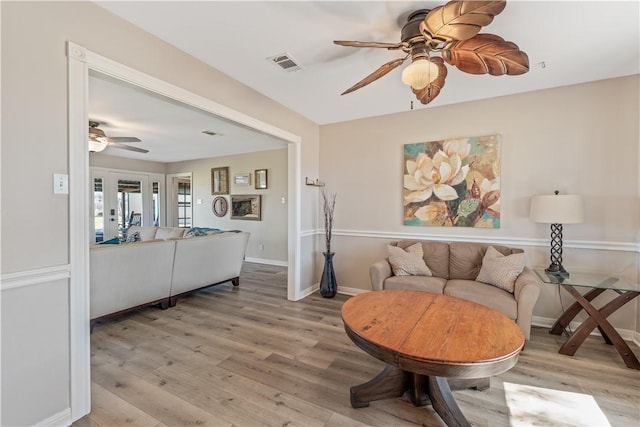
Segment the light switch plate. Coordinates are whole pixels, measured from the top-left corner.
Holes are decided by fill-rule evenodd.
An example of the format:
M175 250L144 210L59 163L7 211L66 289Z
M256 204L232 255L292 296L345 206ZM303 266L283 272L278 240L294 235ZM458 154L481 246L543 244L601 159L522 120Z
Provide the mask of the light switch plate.
M53 194L69 194L69 189L68 174L53 174Z

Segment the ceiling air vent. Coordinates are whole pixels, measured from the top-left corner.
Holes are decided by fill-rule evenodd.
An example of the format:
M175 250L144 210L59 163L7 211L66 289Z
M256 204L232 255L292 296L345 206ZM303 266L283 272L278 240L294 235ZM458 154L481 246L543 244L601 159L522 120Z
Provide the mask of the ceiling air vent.
M284 53L267 58L267 60L274 64L284 71L290 72L300 70L301 68L295 61L288 53Z
M202 133L205 134L212 136L222 135L223 134L209 130L203 130Z

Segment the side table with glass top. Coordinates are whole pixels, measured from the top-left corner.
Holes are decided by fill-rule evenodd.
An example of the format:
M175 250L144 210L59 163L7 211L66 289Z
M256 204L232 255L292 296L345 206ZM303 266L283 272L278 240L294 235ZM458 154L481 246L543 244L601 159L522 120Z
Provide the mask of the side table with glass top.
M589 315L560 348L559 353L572 356L596 327L597 327L606 343L614 346L624 361L627 367L640 370L640 362L627 344L606 318L640 294L640 285L619 278L587 273L571 273L570 277L561 277L546 273L543 269L534 269L537 276L545 283L559 285L569 293L576 301L562 313L550 330L550 334L561 335L570 323L583 309ZM599 309L590 303L607 289L615 292L619 295ZM583 296L576 288L590 288Z

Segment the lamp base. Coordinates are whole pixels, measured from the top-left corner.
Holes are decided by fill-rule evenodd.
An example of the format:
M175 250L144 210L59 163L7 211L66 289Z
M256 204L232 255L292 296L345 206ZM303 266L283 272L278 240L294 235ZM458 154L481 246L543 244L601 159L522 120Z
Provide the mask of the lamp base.
M545 273L558 277L565 278L569 278L570 276L569 272L567 272L561 264L555 263L551 263L547 269L545 269Z

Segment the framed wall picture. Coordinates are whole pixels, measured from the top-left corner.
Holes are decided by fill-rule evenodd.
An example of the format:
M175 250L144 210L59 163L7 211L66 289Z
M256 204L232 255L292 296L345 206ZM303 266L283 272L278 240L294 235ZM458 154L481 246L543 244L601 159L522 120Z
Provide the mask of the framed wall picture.
M268 176L267 169L257 169L259 170L255 170L255 180L254 178L255 185L255 189L267 189L268 187L268 183L267 178Z
M234 183L238 185L250 185L251 181L251 174L247 173L248 174L238 174L234 176Z
M224 195L229 194L229 167L220 167L216 168L211 168L212 195Z
M231 219L254 220L261 221L261 195L231 195Z
M501 208L501 160L500 151L501 135L493 135L468 137L407 144L403 146L403 162L405 166L403 180L403 194L404 226L466 227L500 229ZM424 179L436 175L437 179Z

